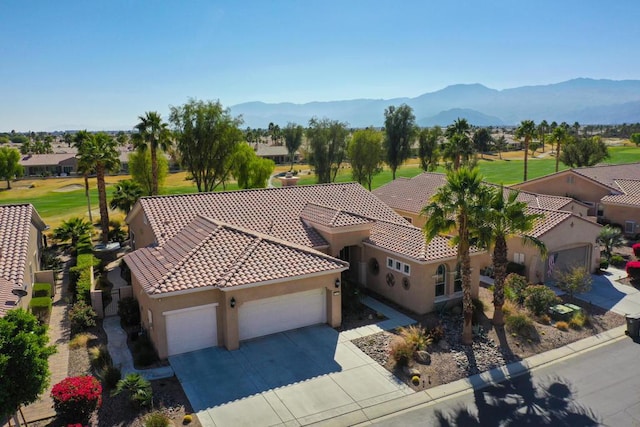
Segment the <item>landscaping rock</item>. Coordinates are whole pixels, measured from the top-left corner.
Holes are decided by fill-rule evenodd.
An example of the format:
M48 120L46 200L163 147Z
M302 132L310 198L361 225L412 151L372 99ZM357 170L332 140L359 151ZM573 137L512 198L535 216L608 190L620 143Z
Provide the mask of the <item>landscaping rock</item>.
M443 339L438 342L438 348L439 348L443 351L448 351L450 350L450 346L448 342L444 339Z
M427 351L423 351L421 350L416 352L416 354L415 358L418 363L425 364L427 365L431 363L431 356Z

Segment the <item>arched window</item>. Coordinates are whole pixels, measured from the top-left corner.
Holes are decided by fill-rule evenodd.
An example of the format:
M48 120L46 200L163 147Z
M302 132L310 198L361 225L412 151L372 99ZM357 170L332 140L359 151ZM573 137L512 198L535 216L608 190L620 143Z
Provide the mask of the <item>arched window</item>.
M445 295L446 283L446 264L442 264L437 267L435 278L435 296L437 297Z
M459 262L456 267L456 269L454 279L454 293L461 292L462 292L462 280L461 265Z

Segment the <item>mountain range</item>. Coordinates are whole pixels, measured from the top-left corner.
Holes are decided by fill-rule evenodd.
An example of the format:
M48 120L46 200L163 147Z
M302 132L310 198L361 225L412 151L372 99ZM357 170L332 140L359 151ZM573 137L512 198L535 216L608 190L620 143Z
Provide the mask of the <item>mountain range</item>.
M256 128L266 128L270 122L283 126L290 122L306 125L311 117L324 117L349 123L350 127L382 126L384 121L384 109L391 105L407 104L413 108L417 124L421 126L447 126L459 117L467 119L470 124L478 126L503 125L516 125L522 120L531 119L537 122L542 120L586 124L615 124L640 122L640 80L615 80L578 78L554 84L526 86L500 90L492 89L480 84L456 84L412 98L376 99L361 99L303 103L305 104L251 102L239 104L230 107L232 114L243 116L245 126Z

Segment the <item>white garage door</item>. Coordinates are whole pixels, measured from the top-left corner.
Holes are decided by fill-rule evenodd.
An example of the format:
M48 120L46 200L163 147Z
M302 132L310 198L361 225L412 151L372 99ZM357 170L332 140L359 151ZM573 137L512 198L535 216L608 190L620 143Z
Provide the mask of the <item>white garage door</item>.
M217 329L216 308L217 304L210 304L186 309L171 311L163 313L165 317L168 352L169 356L214 346L217 346Z
M545 270L545 276L546 280L554 280L558 271L567 272L572 268L578 266L589 268L588 261L589 263L589 247L587 246L580 247L549 253L547 259L547 264Z
M326 303L325 288L275 297L246 302L239 307L239 334L240 340L244 340L293 329L316 324L326 323Z

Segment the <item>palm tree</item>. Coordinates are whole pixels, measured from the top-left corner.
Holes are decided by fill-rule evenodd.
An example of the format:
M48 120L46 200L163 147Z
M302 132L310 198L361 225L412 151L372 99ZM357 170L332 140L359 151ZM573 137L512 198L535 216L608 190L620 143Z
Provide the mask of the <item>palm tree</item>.
M611 258L612 254L614 248L621 247L625 245L625 241L622 235L620 228L607 225L601 229L596 241L601 245L605 247L605 252L608 260L612 259Z
M560 126L555 128L551 135L552 141L556 143L556 163L555 172L558 172L559 168L560 154L561 146L565 143L568 136L567 132L565 127Z
M480 239L493 247L494 290L493 295L494 310L493 324L501 327L504 323L502 308L504 304L504 283L506 275L506 269L508 262L508 253L507 240L511 237L518 235L522 237L524 243L530 243L536 246L542 254L546 256L546 248L543 242L527 233L533 229L537 220L544 216L540 214L527 213L527 203L516 200L520 192L512 190L505 196L505 191L502 186L492 191L488 203L489 208L486 221L480 231L486 234Z
M54 229L53 236L55 240L66 241L71 240L71 246L74 253L80 240L84 238L89 237L92 229L92 223L83 219L78 217L74 217L62 222L61 225Z
M479 239L484 235L479 231L483 226L486 210L486 203L490 189L482 183L482 177L477 168L471 169L465 166L457 170L451 170L447 172L447 183L438 189L432 198L429 204L424 207L420 213L428 218L423 229L426 241L429 242L439 234L456 231L456 235L451 240L452 244L457 244L457 257L461 267L463 295L463 308L464 320L462 338L463 344L469 345L473 342L472 329L472 318L473 308L471 292L471 272L470 249L472 240L481 248L483 242Z
M89 221L93 224L91 205L91 201L89 191L89 183L88 178L90 174L94 172L92 166L92 165L86 163L82 158L78 158L78 164L77 168L78 172L82 174L84 179L85 189L85 196L87 200L88 211ZM80 130L74 135L73 139L73 143L76 149L80 152L82 148L83 143L89 139L91 135L87 130Z
M122 180L116 184L114 192L110 203L110 207L112 210L119 209L123 211L127 215L133 206L142 195L142 189L134 180Z
M528 156L529 144L535 135L536 131L536 127L533 120L523 120L520 125L516 130L515 134L516 138L524 140L524 177L523 181L527 181L528 163Z
M542 120L538 127L538 131L540 143L542 144L542 151L544 154L545 146L545 142L546 136L549 126L548 122L546 120Z
M108 243L109 222L105 178L106 172L117 170L120 164L116 141L110 136L104 132L100 132L92 135L83 142L78 153L79 158L79 162L95 171L97 182L99 201L101 226L102 234L101 238L103 243Z
M453 124L449 125L445 131L445 135L448 141L444 148L443 157L453 160L453 169L456 170L460 168L461 164L468 164L469 161L473 154L473 147L470 135L471 129L469 124L465 118L457 118Z
M144 116L139 116L140 123L135 126L136 131L132 136L132 140L135 148L139 151L143 152L148 148L151 152L152 180L152 195L156 195L159 193L158 186L158 170L157 153L158 149L165 151L171 146L170 132L166 123L162 121L160 114L156 112L146 112Z

